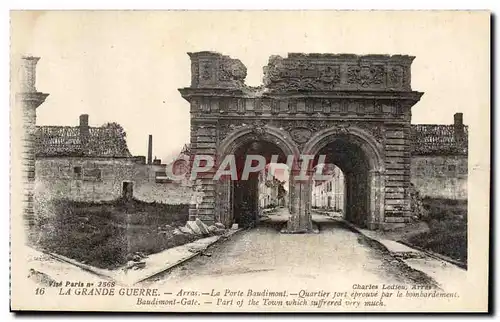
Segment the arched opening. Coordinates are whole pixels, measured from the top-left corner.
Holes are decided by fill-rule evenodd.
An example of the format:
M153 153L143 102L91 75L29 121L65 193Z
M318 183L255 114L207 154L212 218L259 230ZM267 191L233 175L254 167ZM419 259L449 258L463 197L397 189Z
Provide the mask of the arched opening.
M284 220L288 219L289 195L289 168L286 163L272 162L267 164L263 170L259 172L259 186L258 190L259 198L259 213L262 219L269 216L267 215L277 215L282 216Z
M259 221L259 217L262 216L264 209L278 208L283 201L283 192L281 189L284 183L277 177L281 171L277 171L276 166L285 165L287 158L285 154L276 144L262 140L253 140L239 146L234 153L236 162L237 176L237 180L231 180L232 190L232 205L233 221L243 227L247 227L255 225ZM252 172L245 175L245 166L259 167L259 163L256 159L250 163L247 158L250 156L260 156L264 158L265 164L261 170Z
M316 162L324 158L326 164L332 164L342 172L342 181L345 182L345 187L342 192L345 206L342 212L345 219L362 227L367 226L369 211L369 164L365 155L359 146L351 142L348 137L341 136L327 144L319 150L315 157ZM330 198L333 198L332 189L332 180L328 179L325 183L327 188L326 192ZM331 211L331 199L328 205L328 198L324 207ZM332 174L322 173L328 178Z
M384 195L384 181L382 177L384 163L380 153L381 148L378 142L369 134L363 130L356 128L349 128L349 130L340 132L336 129L328 129L318 133L309 141L305 148L306 153L314 156L313 167L322 164L332 164L339 168L343 174L344 188L343 218L359 226L373 229L377 228L383 221Z
M317 177L313 176L311 203L313 210L318 213L327 214L330 216L344 218L346 213L345 202L345 176L341 169L333 163L318 163L314 169L314 173L322 174L322 177Z
M222 160L228 156L234 155L237 172L237 180L220 180L218 184L217 203L217 220L228 226L233 223L237 223L242 227L254 226L262 215L265 207L273 204L284 214L282 219L284 223L288 220L289 214L292 207L289 194L290 190L289 169L287 162L298 156L299 152L293 141L287 139L287 135L280 130L267 125L256 133L255 129L251 127L244 127L236 130L219 144L218 159ZM250 156L258 156L263 158L263 166L260 170L251 172L245 177L244 170ZM262 191L267 181L271 186L267 197ZM255 168L259 162L254 160L249 164Z

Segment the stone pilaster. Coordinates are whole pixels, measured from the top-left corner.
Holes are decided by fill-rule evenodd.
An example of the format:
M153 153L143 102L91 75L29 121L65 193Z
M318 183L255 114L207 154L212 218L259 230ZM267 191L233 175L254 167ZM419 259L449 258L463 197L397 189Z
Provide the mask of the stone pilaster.
M300 169L290 171L290 180L293 180L290 186L290 217L287 223L287 228L282 232L287 233L305 233L312 232L311 205L310 206L311 200L312 179L313 172L311 171L301 172ZM300 179L301 176L304 176L308 179Z
M37 91L36 86L36 65L39 59L38 57L23 57L21 62L18 76L20 81L19 87L20 91L16 93L16 108L22 109L22 165L22 175L24 198L24 217L28 228L32 227L34 223L34 192L35 170L35 148L36 116L36 108L42 104L48 95Z

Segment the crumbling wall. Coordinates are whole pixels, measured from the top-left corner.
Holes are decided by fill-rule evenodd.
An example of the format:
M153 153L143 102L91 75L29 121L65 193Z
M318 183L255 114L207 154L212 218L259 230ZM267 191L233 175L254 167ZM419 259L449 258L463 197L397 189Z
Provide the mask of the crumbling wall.
M454 156L452 155L446 155L444 156L412 156L411 161L411 181L422 197L441 198L448 199L463 200L467 200L467 177L468 169L467 156L461 155Z
M78 201L89 201L94 202L114 200L122 196L123 182L133 182L133 198L147 202L158 202L170 204L185 204L189 203L192 191L187 182L157 182L156 177L157 172L161 172L162 166L142 164L129 159L99 158L82 158L78 157L66 158L57 158L39 158L36 162L37 173L36 180L37 191L39 196L43 195L43 200L52 199L66 199Z

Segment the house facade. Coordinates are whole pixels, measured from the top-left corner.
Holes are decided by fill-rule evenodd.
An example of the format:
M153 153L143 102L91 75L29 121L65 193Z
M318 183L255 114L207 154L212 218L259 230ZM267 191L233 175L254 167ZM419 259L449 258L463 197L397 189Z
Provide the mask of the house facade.
M321 181L315 181L313 186L312 197L312 207L317 208L332 210L337 212L344 213L344 191L345 187L344 176L341 170L337 166L331 165L329 171L324 171L324 174L328 175L329 179Z

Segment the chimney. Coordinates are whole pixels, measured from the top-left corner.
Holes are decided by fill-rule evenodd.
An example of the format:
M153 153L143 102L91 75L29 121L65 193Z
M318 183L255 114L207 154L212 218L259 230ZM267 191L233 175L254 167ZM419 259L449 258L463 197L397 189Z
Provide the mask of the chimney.
M463 113L455 113L454 116L454 134L455 140L457 143L461 143L464 139L465 135L463 120Z
M89 115L87 114L81 114L79 120L79 125L80 139L82 151L86 152L87 150L87 145L89 141L90 134L89 125Z
M147 164L152 164L152 135L149 135L148 145L148 149Z

